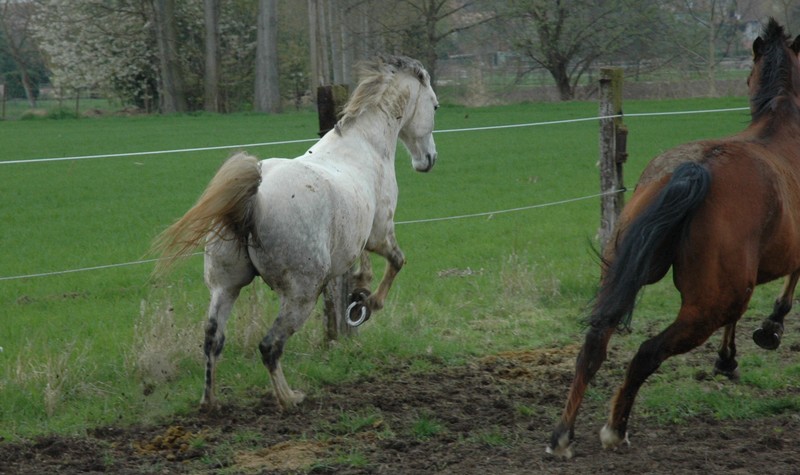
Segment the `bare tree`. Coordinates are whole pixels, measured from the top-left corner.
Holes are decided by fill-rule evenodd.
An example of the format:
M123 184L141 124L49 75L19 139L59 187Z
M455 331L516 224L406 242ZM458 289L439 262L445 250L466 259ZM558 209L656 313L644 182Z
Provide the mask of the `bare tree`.
M204 107L206 111L213 112L220 112L219 84L220 79L219 48L219 30L220 8L219 0L204 0L205 38L205 64L204 87Z
M737 42L743 15L754 7L755 0L679 0L665 2L665 6L671 8L676 14L672 26L675 46L683 52L686 57L705 70L709 95L716 95L717 70L720 58L728 55Z
M496 16L494 12L490 7L492 2L477 0L464 0L456 2L449 0L400 0L416 14L413 21L423 28L423 40L420 45L419 58L424 62L434 85L436 81L436 67L438 56L438 48L441 42L453 35L491 21L495 20Z
M555 81L561 100L574 99L575 89L581 78L600 58L613 56L618 52L626 50L636 40L632 33L639 30L633 20L641 14L641 10L650 7L650 3L625 0L611 0L600 2L593 0L515 0L506 12L508 29L513 34L518 49L535 64L546 69Z
M779 23L783 24L788 30L794 34L800 34L800 6L796 0L774 0L772 7L774 11L774 16L778 19Z

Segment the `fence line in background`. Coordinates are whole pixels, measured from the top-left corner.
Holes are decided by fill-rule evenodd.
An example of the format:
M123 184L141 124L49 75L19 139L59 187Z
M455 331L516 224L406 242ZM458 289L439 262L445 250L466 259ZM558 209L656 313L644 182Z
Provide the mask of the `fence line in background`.
M318 137L309 139L303 139L258 143L235 145L217 146L155 151L103 154L80 156L14 160L0 161L0 165L25 164L107 158L117 158L122 157L196 152L203 151L246 148L313 142L319 141ZM696 114L728 112L749 110L747 107L685 111L638 113L580 118L517 124L438 130L433 133L440 133L467 132L516 128L575 123L621 117L640 117Z
M746 107L687 111L639 113L613 115L518 124L439 130L434 133L470 132L475 131L527 127L573 123L621 117L640 117L716 113L750 110ZM319 140L315 138L239 145L193 148L158 151L122 153L84 156L0 161L0 165L49 162L87 159L108 158L190 152L276 145L310 142ZM627 191L623 188L612 191L536 205L456 216L422 219L397 222L396 225L416 224L494 215L521 211L558 205L620 193ZM145 259L125 263L102 265L83 268L15 276L0 277L0 281L5 281L52 276L130 266L156 262L159 259Z
M396 222L395 225L403 225L436 222L501 214L510 213L565 204L599 197L608 194L618 193L627 191L624 189L614 190L614 191L561 200L560 201L507 209L446 217L422 219ZM151 258L123 263L103 265L82 268L48 272L24 275L0 277L0 281L20 280L22 279L55 276L73 273L109 269L157 262L159 258ZM191 255L192 256L201 255L203 252L198 252Z

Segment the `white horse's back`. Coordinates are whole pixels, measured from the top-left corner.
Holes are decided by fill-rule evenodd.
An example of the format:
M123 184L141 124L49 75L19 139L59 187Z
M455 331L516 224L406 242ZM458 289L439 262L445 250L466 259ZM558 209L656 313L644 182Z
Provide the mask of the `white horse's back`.
M261 162L262 178L256 197L256 211L259 216L256 235L259 241L249 248L253 262L263 279L272 286L290 274L289 270L320 274L325 281L344 273L355 263L369 236L376 203L371 193L367 193L341 168L322 165L312 160L301 159L269 159Z

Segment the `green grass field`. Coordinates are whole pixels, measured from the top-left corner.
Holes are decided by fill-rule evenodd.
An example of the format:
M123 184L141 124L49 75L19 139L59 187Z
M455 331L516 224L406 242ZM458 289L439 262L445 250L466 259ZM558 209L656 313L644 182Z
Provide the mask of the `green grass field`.
M579 320L594 291L599 267L592 251L599 221L599 197L559 205L480 217L397 225L398 239L409 261L396 281L387 307L364 326L358 337L328 349L318 317L313 319L288 343L283 364L290 384L306 391L372 371L381 362L403 360L423 371L432 356L451 365L500 350L560 346L581 340ZM39 277L0 280L0 438L13 439L46 432L80 433L92 425L145 421L195 408L202 388L202 331L208 296L202 280L202 258L193 256L164 283L150 280L151 263ZM0 165L1 278L132 262L145 258L152 238L192 205L230 150ZM457 216L550 203L598 194L598 123L593 120L568 124L436 134L439 161L431 174L415 174L404 151L398 154L397 166L400 192L397 222ZM252 114L163 117L154 116L0 122L1 161L194 148L315 138L318 120L311 111L270 116ZM260 282L245 291L235 310L219 375L226 397L237 397L270 387L256 347L277 312L275 298ZM647 161L660 151L691 140L724 136L740 130L750 121L747 111L708 114L625 118L630 130L626 181L630 189ZM437 117L437 131L596 116L596 103L573 102L478 108L444 106ZM633 324L656 329L673 318L679 297L667 280L646 290ZM747 106L744 98L626 102L625 113L697 110ZM766 359L759 385L800 385L799 365L785 374L769 375L777 361ZM251 147L247 150L261 157L300 155L311 143ZM779 288L772 284L756 293L752 306L765 314ZM668 373L645 388L654 394L676 387ZM618 345L632 348L647 335L637 331ZM689 410L698 411L708 405L699 394ZM680 417L665 410L664 418ZM659 411L656 401L647 410Z

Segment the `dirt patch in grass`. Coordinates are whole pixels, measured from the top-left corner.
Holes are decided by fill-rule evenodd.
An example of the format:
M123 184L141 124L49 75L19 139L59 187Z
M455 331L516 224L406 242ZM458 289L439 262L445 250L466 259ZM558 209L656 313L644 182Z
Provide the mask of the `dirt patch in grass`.
M800 416L791 410L769 418L741 421L721 421L711 417L697 417L683 424L660 424L654 419L634 412L629 428L632 446L604 452L596 435L606 418L607 397L617 385L630 356L612 353L593 384L602 397L587 397L576 426L575 457L568 461L556 460L544 450L570 384L578 345L563 348L501 353L475 360L463 366L449 367L432 362L434 369L420 374L405 366L386 367L374 376L350 383L333 385L311 394L296 412L280 412L270 393L259 394L246 400L224 402L220 410L211 414L197 412L154 426L106 427L91 429L86 437L47 436L19 443L0 442L0 473L37 474L117 473L122 474L173 473L211 474L252 473L288 474L303 473L370 474L374 473L543 474L608 473L623 474L670 473L738 474L753 473L798 473L800 453L796 448L796 435L800 430ZM686 361L701 371L709 370L716 356L713 344L696 349ZM782 351L787 361L798 357L795 342L800 329L791 315ZM744 334L758 323L749 319L739 339L739 353L760 352ZM737 384L716 380L714 384Z

